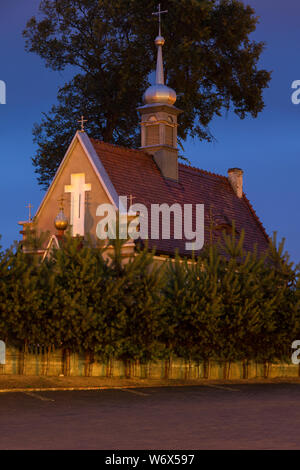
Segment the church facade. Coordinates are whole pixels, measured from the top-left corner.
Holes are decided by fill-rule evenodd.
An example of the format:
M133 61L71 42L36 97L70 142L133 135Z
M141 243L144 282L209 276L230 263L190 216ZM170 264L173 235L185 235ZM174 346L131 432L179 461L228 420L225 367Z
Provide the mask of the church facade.
M141 147L137 149L124 148L95 140L87 135L83 128L76 133L54 178L33 220L19 223L23 228L23 234L34 225L37 232L50 232L50 237L46 245L40 250L42 257L46 256L53 242L58 248L65 229L70 228L72 236L89 237L95 244L99 236L99 224L103 218L103 212L99 211L99 206L109 205L119 214L129 214L129 219L140 213L139 207L144 207L151 216L154 206L161 210L162 218L166 215L172 223L167 237L159 227L153 230L154 222L150 218L147 224L149 230L148 234L140 233L139 241L147 241L149 248L155 248L157 255L164 256L173 256L177 249L181 255L191 255L191 250L187 250L188 237L185 230L180 230L182 237L178 236L178 222L175 216L176 209L184 217L184 208L190 206L193 227L197 226L196 214L192 208L203 207L202 226L204 243L215 241L224 230L230 230L234 221L237 235L245 230L245 250L253 250L255 245L261 253L267 249L269 239L263 226L243 191L243 170L236 168L229 169L227 177L183 164L178 161L177 132L178 116L182 111L176 107L176 92L164 84L162 49L165 41L160 32L155 41L157 48L156 82L144 94L144 105L138 108L141 118ZM134 254L136 239L132 238L125 244L124 249ZM124 199L137 210L119 206Z

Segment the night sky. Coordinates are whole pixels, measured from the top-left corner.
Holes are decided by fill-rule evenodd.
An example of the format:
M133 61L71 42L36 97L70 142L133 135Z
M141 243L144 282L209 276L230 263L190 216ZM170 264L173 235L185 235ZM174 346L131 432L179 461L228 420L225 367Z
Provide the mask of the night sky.
M202 143L196 140L185 145L186 155L194 166L226 175L229 167L241 167L244 171L245 192L270 235L274 231L287 240L286 245L294 261L300 262L299 232L300 228L299 208L300 194L299 178L300 168L300 107L291 103L291 85L294 80L300 80L300 32L299 21L300 5L299 0L248 0L247 3L254 7L261 21L253 38L267 42L261 61L262 67L273 71L271 86L264 93L266 108L257 119L249 118L241 120L231 113L212 122L211 129L216 139L214 144ZM30 157L34 155L34 145L32 139L32 127L35 122L40 122L42 112L47 112L55 102L58 88L71 78L66 72L60 73L49 71L39 57L25 52L22 32L28 19L36 14L40 0L11 0L7 2L2 0L0 8L0 79L7 83L7 105L0 105L0 137L1 183L0 187L1 215L0 232L3 236L2 245L6 247L20 237L18 221L28 219L27 203L31 202L36 210L44 194L37 183Z

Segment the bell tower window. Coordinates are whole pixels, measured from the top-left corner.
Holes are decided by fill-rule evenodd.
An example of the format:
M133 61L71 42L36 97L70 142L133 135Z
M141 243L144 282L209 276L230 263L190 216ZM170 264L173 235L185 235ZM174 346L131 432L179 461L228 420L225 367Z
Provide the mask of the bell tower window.
M169 146L174 146L173 137L173 127L166 125L165 128L165 144Z
M146 141L146 146L148 146L159 145L160 141L159 140L159 125L152 125L146 127L146 136L147 134Z

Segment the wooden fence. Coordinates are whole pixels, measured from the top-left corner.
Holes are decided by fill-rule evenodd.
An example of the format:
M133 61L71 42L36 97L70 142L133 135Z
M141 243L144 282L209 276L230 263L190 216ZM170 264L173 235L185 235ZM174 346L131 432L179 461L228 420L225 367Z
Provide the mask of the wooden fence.
M155 363L142 364L138 362L124 362L115 360L105 363L95 356L91 361L90 355L83 355L60 350L39 348L39 347L30 348L25 352L9 346L6 351L6 365L0 365L0 375L56 376L77 376L112 377L119 378L126 377L130 378L178 379L182 380L191 379L232 380L236 379L269 378L299 377L299 366L291 364L263 364L239 362L232 363L217 361L212 361L208 363L188 363L180 359L173 359L169 361L159 361Z

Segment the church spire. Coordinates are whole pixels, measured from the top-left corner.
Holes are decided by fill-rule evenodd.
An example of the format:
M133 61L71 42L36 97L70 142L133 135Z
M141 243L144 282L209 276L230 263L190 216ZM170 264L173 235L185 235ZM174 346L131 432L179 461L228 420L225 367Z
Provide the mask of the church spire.
M159 84L164 85L164 70L163 63L162 48L165 42L164 38L160 36L158 36L155 41L155 45L156 44L158 49L157 58L156 77L156 84Z
M161 36L161 15L169 12L166 10L161 12L161 5L159 4L158 8L158 12L152 14L159 17L159 31L158 35L155 40L155 43L157 47L157 54L156 75L155 84L147 89L144 95L143 100L146 105L151 105L155 103L164 105L162 104L174 105L177 99L176 94L174 90L165 85L164 74L163 58L162 49L165 43L165 39Z
M162 38L161 27L161 15L164 14L168 13L168 10L162 11L161 10L161 4L159 4L158 7L158 12L152 13L152 15L157 15L159 19L159 32L157 37L155 41L155 43L158 49L157 59L156 76L156 84L159 84L164 85L164 72L163 63L162 48L165 43L165 41L163 37Z
M143 97L144 105L138 108L142 118L141 123L141 148L152 154L156 163L160 169L164 177L173 180L178 181L178 158L177 135L177 116L181 111L174 106L177 98L176 92L165 84L164 76L163 57L162 49L165 43L161 33L161 15L168 12L161 10L161 6L159 3L158 12L152 13L159 17L159 33L155 40L157 48L157 56L155 84L149 87L146 91Z

